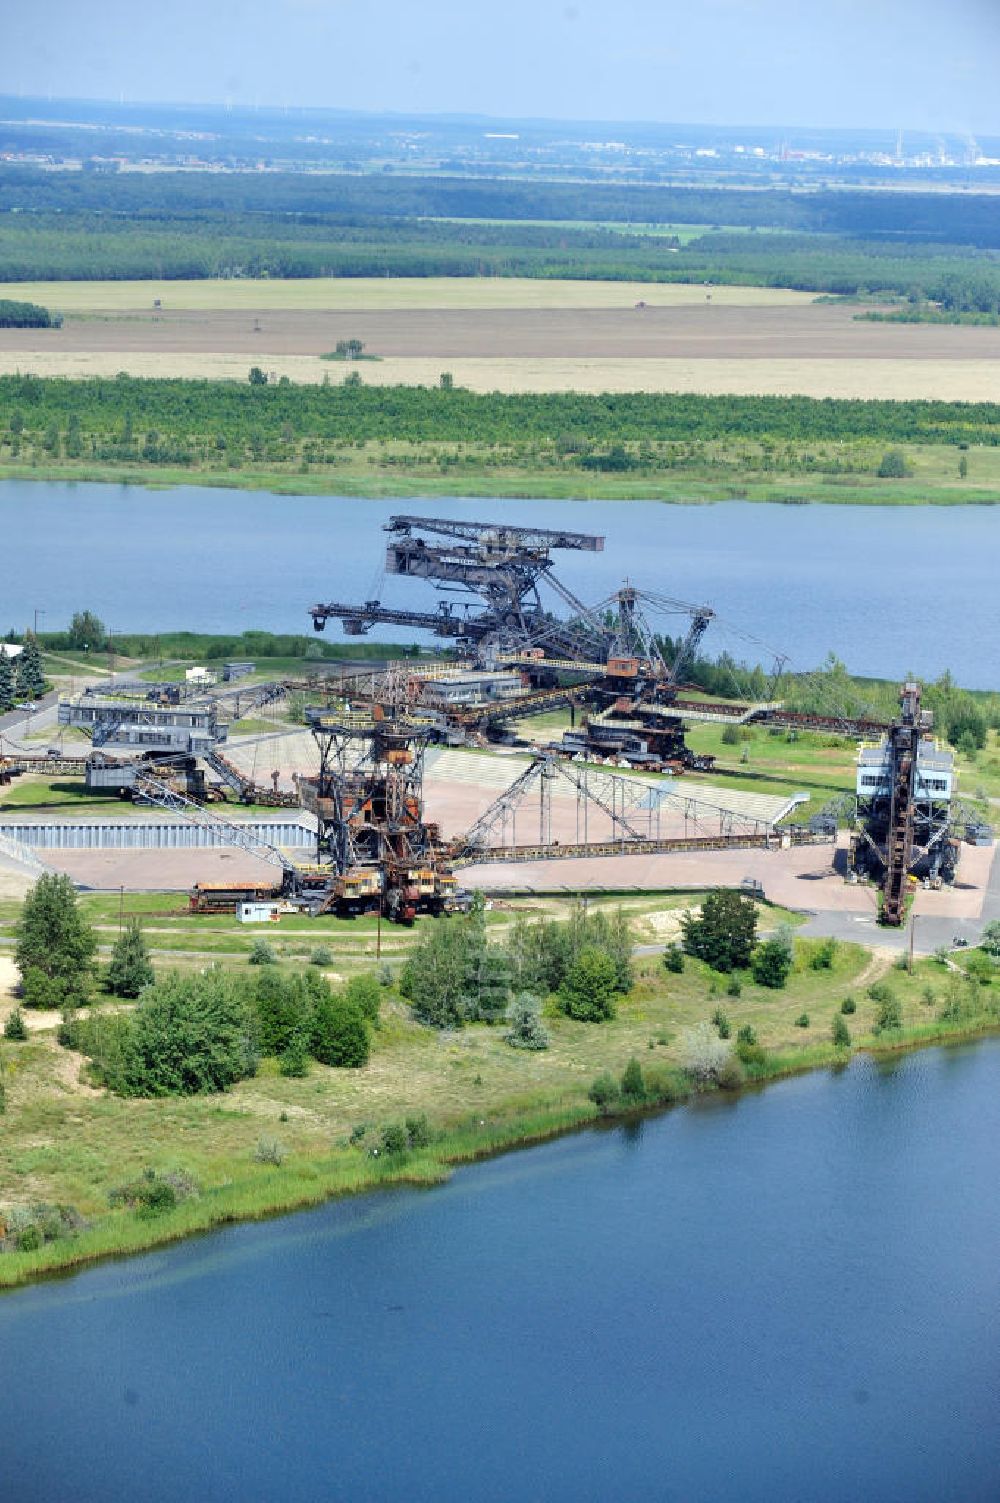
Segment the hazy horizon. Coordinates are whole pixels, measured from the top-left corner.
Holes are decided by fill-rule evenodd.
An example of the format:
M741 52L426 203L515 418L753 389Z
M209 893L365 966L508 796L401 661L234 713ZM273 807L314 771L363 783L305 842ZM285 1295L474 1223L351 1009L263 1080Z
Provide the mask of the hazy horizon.
M653 0L621 0L614 13L594 0L540 4L509 0L502 19L453 0L428 0L419 10L401 0L386 0L377 10L350 0L176 0L168 12L146 0L102 0L96 13L71 0L39 0L5 19L5 48L0 63L0 94L109 103L323 109L377 115L388 114L758 129L841 129L1000 134L1000 104L995 80L1000 59L1000 7L992 0L954 0L944 20L936 0L829 0L821 15L807 14L798 0L702 0L697 8Z

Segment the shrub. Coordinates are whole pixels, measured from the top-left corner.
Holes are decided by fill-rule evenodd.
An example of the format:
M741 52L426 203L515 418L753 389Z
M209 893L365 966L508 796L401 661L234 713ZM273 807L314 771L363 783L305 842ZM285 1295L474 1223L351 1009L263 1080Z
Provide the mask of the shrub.
M667 971L676 974L683 973L685 960L683 951L675 942L666 947L663 956L663 963Z
M286 1156L286 1150L280 1140L262 1135L258 1140L254 1152L254 1160L258 1163L278 1167L282 1165Z
M707 1022L703 1022L683 1031L680 1037L681 1062L686 1073L698 1084L705 1085L716 1081L731 1052L730 1045L718 1037Z
M388 1156L399 1156L405 1153L409 1145L409 1139L407 1131L401 1124L388 1124L382 1130L380 1142L381 1152Z
M878 466L877 473L878 478L905 478L909 472L903 452L899 450L889 450L884 453Z
M391 965L384 963L379 967L378 974L378 982L381 987L387 988L393 984L393 971Z
M849 995L842 1000L840 1010L843 1015L853 1015L856 1011L856 1003L854 997Z
M966 974L981 986L990 986L997 972L996 967L988 955L984 954L973 954L969 959L966 965Z
M795 1025L800 1028L805 1029L810 1028L810 1017L808 1013L804 1012L795 1019Z
M15 1007L8 1016L4 1024L3 1033L4 1038L13 1042L25 1042L28 1038L28 1030L20 1007Z
M621 1082L621 1094L624 1099L633 1102L639 1102L645 1099L646 1089L642 1069L637 1059L633 1057L628 1062L622 1075Z
M151 1168L145 1170L140 1178L112 1189L108 1195L109 1204L114 1208L122 1206L137 1211L139 1215L147 1218L157 1216L175 1208L179 1198L186 1198L183 1193L179 1196L178 1187L170 1177L158 1174Z
M256 938L253 943L248 958L248 963L255 966L272 965L277 962L277 956L271 945L264 938Z
M756 1045L758 1041L756 1031L752 1024L748 1023L740 1026L737 1033L737 1045Z
M262 967L253 983L252 1002L256 1020L258 1042L261 1053L267 1056L281 1056L289 1047L294 1037L309 1030L314 1009L319 999L331 995L328 983L315 973L285 974L275 966L267 965Z
M810 965L813 970L827 970L832 968L837 950L837 941L832 938L827 938L816 947L810 958Z
M885 988L885 993L880 1000L877 1014L873 1026L873 1032L877 1034L898 1029L902 1026L901 1006L897 998L889 989Z
M747 1077L751 1079L761 1079L766 1072L766 1050L755 1040L752 1042L738 1041L735 1050L736 1055L743 1067Z
M729 1039L731 1035L731 1024L727 1014L720 1008L716 1008L712 1016L712 1023L716 1028L720 1039Z
M308 1036L301 1030L294 1033L279 1058L279 1069L281 1076L289 1078L302 1078L307 1075L309 1062Z
M588 1097L598 1108L603 1113L608 1111L619 1098L619 1088L613 1077L606 1070L596 1077L589 1088Z
M755 981L759 984L772 989L783 989L792 968L792 954L786 943L779 938L764 941L754 952L752 963L752 970Z
M363 1017L374 1027L378 1027L381 998L381 987L376 977L370 974L363 974L351 978L346 985L344 994L347 1001L356 1007Z
M538 998L529 993L522 993L508 1005L507 1014L508 1030L504 1036L505 1040L511 1047L535 1051L547 1049L551 1038L541 1019L541 1008Z
M834 1015L832 1026L832 1043L839 1048L849 1048L851 1044L851 1035L842 1015L838 1013Z
M739 744L740 740L739 728L735 725L727 725L724 728L721 735L721 740L722 744L730 746Z
M333 961L333 953L326 945L321 945L314 948L310 956L309 964L319 967L323 967L331 965Z
M368 1027L359 1009L344 996L339 997L329 996L318 1001L312 1020L311 1048L315 1059L326 1065L341 1068L359 1068L367 1063L370 1049Z
M567 972L559 991L560 1006L568 1016L579 1021L600 1022L613 1018L616 1013L615 1001L616 981L614 962L606 952L592 947L585 947Z
M427 1147L431 1142L431 1134L426 1114L407 1116L405 1123L408 1145L412 1150Z
M221 1091L257 1071L255 1025L242 985L216 965L198 976L182 976L172 972L143 993L131 1016L99 1014L80 1027L80 1046L90 1057L99 1079L121 1095L160 1096Z
M873 1001L879 1004L892 1000L894 995L890 986L885 981L877 981L869 986L867 990L868 997Z
M716 1079L720 1090L732 1091L737 1090L745 1083L745 1073L740 1059L736 1056L730 1056L723 1064L717 1073Z
M741 996L742 988L742 984L738 974L731 974L726 987L726 994L731 997L737 998ZM726 1037L729 1035L721 1035L720 1036Z

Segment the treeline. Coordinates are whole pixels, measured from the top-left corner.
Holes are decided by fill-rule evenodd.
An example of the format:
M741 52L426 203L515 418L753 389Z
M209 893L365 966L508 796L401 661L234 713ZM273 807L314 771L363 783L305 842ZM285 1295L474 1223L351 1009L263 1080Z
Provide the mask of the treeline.
M0 217L11 212L158 219L247 215L292 219L345 217L616 221L633 223L729 225L1000 247L1000 227L995 198L987 194L914 193L847 191L750 190L622 184L560 183L418 176L273 173L180 173L132 174L53 173L9 165L0 170Z
M754 285L792 288L844 296L904 298L939 303L948 310L990 312L1000 304L1000 257L994 252L957 245L928 245L890 240L855 240L829 235L707 233L681 248L672 237L552 225L447 223L389 219L357 222L281 218L271 228L255 216L132 221L0 216L0 281L345 277L502 277Z
M17 328L30 327L47 328L55 323L57 327L63 321L58 316L54 319L47 309L35 303L0 299L0 328Z
M92 440L111 457L156 460L209 439L215 450L255 460L305 441L353 444L369 441L501 445L547 442L580 458L603 446L733 439L747 442L860 441L997 445L1000 441L1000 405L983 403L814 399L797 397L638 393L474 393L462 388L367 387L352 374L345 383L325 385L257 384L180 379L96 378L81 381L20 375L0 376L0 440L14 448L35 435L75 435L78 454Z

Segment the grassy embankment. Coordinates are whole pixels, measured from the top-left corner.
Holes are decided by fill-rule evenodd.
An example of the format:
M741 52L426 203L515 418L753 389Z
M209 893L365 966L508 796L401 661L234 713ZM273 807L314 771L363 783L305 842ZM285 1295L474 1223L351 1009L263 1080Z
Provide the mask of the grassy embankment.
M877 1037L872 1031L877 1009L866 989L890 964L855 945L840 945L830 972L810 968L816 942L797 942L797 966L786 991L770 992L749 982L735 998L700 963L689 962L683 975L667 975L656 957L640 962L635 987L612 1023L600 1026L574 1023L547 1009L553 1044L543 1053L526 1055L503 1044L501 1030L478 1025L444 1036L412 1023L406 1009L388 990L370 1064L361 1071L334 1071L314 1064L306 1080L285 1080L267 1060L256 1077L224 1096L125 1102L81 1084L82 1058L59 1048L52 1032L33 1033L28 1044L5 1046L8 1113L0 1121L0 1203L46 1200L74 1204L92 1223L78 1238L0 1259L0 1285L26 1281L43 1272L107 1255L124 1254L229 1221L279 1213L329 1197L401 1182L429 1185L448 1175L451 1165L587 1124L599 1115L586 1094L592 1079L604 1069L619 1075L629 1057L638 1057L649 1079L651 1107L682 1099L688 1089L678 1065L679 1031L723 1006L734 1029L750 1021L768 1051L764 1079L845 1061L829 1041L832 1016L846 994L856 997L857 1013L846 1018L856 1046L881 1051L979 1034L997 1028L998 982L976 989L976 1008L960 1019L942 1023L938 1015L948 992L948 973L934 961L918 962L913 976L892 970L887 978L902 1005L903 1028ZM148 1168L186 1170L201 1186L199 1197L156 1219L106 1209L108 1190ZM431 1146L387 1161L348 1143L353 1128L366 1123L369 1143L382 1125L425 1111L435 1135ZM262 1135L279 1138L287 1155L280 1168L257 1163L254 1151ZM810 1028L796 1025L803 1012L810 1016Z

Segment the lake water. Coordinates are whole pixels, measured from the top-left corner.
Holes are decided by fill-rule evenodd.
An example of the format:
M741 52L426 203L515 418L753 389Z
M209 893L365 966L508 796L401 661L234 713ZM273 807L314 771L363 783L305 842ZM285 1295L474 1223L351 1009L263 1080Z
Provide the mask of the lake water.
M640 586L689 602L710 604L720 616L703 645L769 666L775 649L799 669L817 667L831 650L860 674L931 678L948 668L969 687L995 687L1000 680L998 570L1000 559L1000 508L793 506L730 503L691 507L650 503L453 499L377 501L332 497L297 497L190 487L158 492L134 487L6 481L0 484L0 537L17 565L4 571L0 608L0 631L30 624L37 607L43 628L59 629L77 608L93 608L113 630L310 631L309 607L317 601L380 598L387 603L432 610L439 598L425 582L381 578L382 526L393 512L488 519L603 533L608 539L603 554L557 553L557 573L588 604L605 598L627 577ZM400 628L389 628L373 639L400 640ZM676 635L681 617L662 623Z
M652 1499L704 1503L994 1503L1000 1491L1000 1216L996 1148L1000 1130L1000 1040L920 1053L881 1067L861 1058L841 1074L811 1074L729 1102L714 1099L636 1125L586 1133L459 1171L445 1187L344 1201L270 1223L236 1227L162 1251L0 1297L0 1496L18 1503L176 1503L176 1499L277 1503L322 1500L490 1503Z

